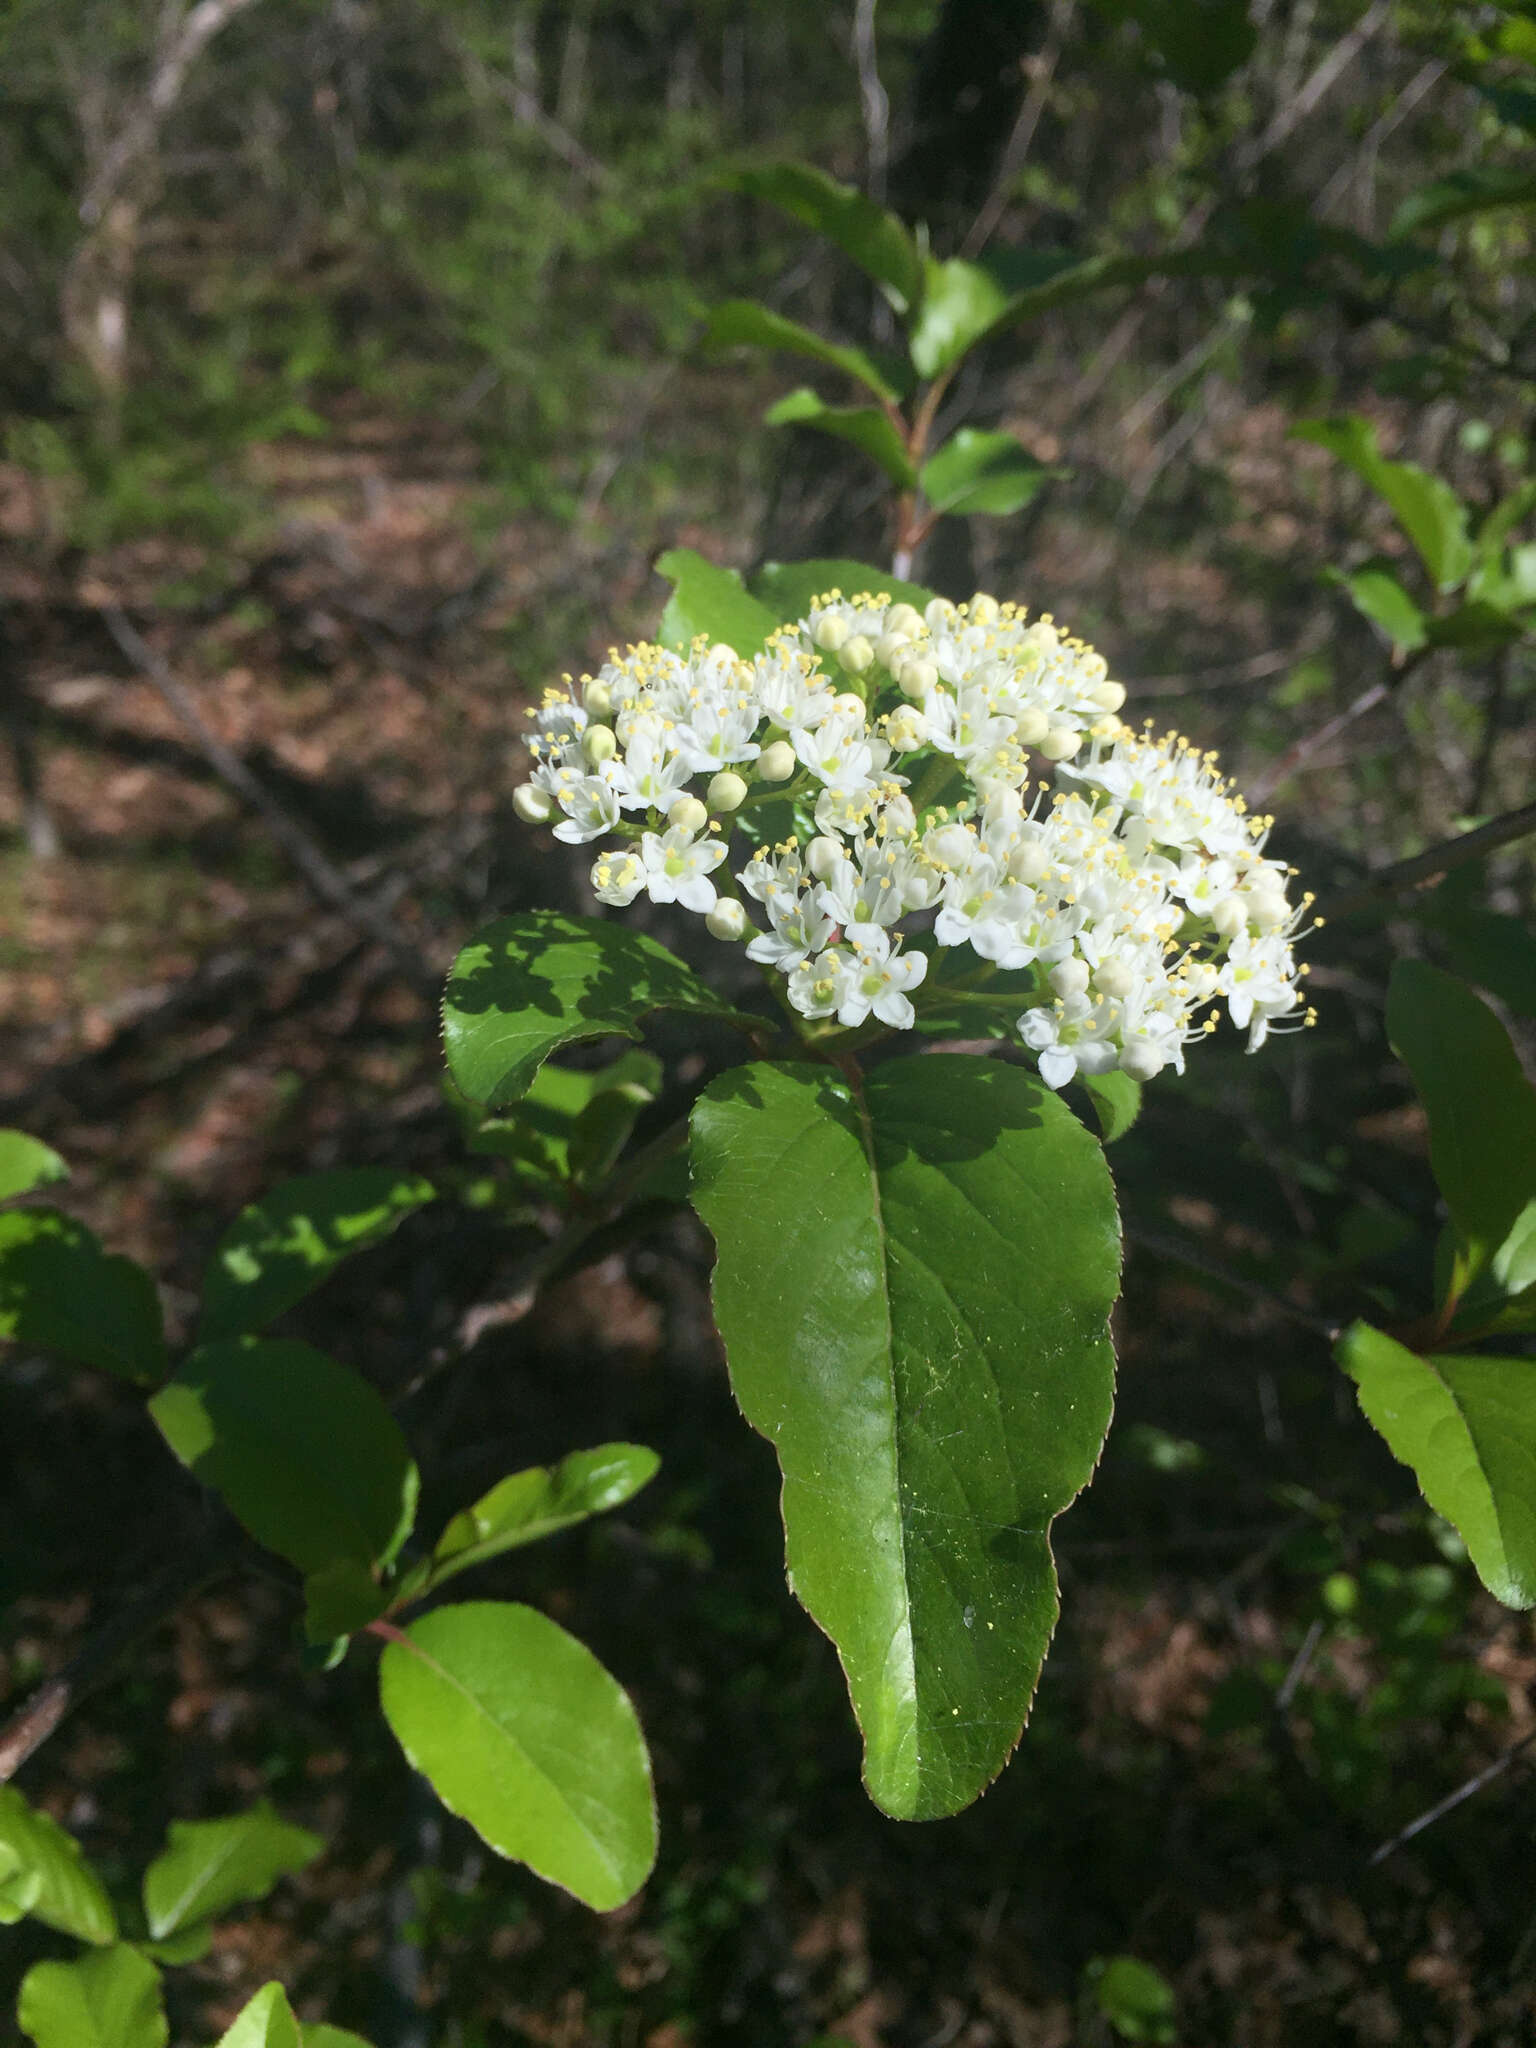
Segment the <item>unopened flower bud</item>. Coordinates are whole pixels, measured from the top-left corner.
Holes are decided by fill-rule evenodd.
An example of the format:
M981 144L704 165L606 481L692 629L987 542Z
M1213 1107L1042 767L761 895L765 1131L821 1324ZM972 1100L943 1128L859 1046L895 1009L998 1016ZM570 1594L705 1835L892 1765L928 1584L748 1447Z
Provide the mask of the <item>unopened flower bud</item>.
M939 630L949 625L953 615L953 608L947 600L935 597L924 609L923 617L930 629Z
M894 633L888 630L875 642L874 649L875 657L879 664L893 675L907 656L911 646L910 638L906 634Z
M590 717L597 719L607 719L612 711L612 690L607 682L593 678L586 681L583 687L583 704Z
M874 664L875 652L869 639L864 634L856 634L846 640L838 652L839 661L845 670L852 674L863 674Z
M1150 1081L1162 1070L1165 1060L1162 1050L1150 1040L1135 1040L1122 1049L1119 1060L1119 1069L1138 1082Z
M708 813L704 804L694 796L685 794L676 799L667 812L667 822L670 827L692 834L702 831L708 820Z
M1247 902L1239 892L1218 901L1211 909L1210 920L1217 933L1222 937L1229 940L1238 936L1246 927L1248 916Z
M762 750L756 764L758 775L764 780L771 782L782 782L788 780L796 771L797 759L792 743L785 741L775 741Z
M983 593L978 593L970 600L969 615L972 623L984 625L994 623L999 615L999 606L995 598Z
M746 799L749 787L740 775L730 770L721 770L711 780L706 791L706 800L709 811L713 813L727 813L736 811Z
M923 700L938 684L938 672L933 662L920 658L914 658L903 661L896 678L903 693L915 700Z
M512 795L512 805L515 815L524 822L532 824L545 822L552 814L555 804L548 792L531 783L525 783L515 788Z
M1183 987L1186 998L1193 1005L1198 1005L1206 1001L1215 993L1219 983L1219 972L1208 961L1191 962L1183 973Z
M901 895L904 908L911 911L918 911L931 907L938 897L940 885L937 877L915 872L901 886Z
M1050 719L1044 711L1036 707L1029 707L1019 714L1015 722L1015 733L1021 744L1032 747L1040 745L1050 730Z
M885 620L885 631L889 635L915 636L923 624L923 618L914 607L904 602L899 602L888 610Z
M1112 958L1098 965L1093 977L1097 989L1104 995L1114 1000L1122 1000L1130 993L1136 978L1131 969L1121 960Z
M1286 924L1290 915L1290 907L1283 895L1274 891L1255 889L1247 897L1249 914L1256 928L1263 933L1271 932Z
M1025 843L1012 854L1008 863L1008 872L1012 878L1027 885L1034 885L1042 879L1049 866L1049 854L1039 841Z
M1022 645L1036 649L1042 654L1047 655L1056 651L1059 645L1059 635L1054 625L1044 620L1032 624L1022 636Z
M1038 745L1039 751L1052 761L1063 761L1072 758L1081 748L1083 740L1082 732L1066 726L1052 726Z
M719 898L707 914L705 919L706 929L716 938L725 941L735 941L740 939L746 928L746 916L742 905L733 899Z
M1107 713L1116 713L1123 707L1126 697L1126 692L1123 686L1118 683L1106 680L1089 689L1088 695L1097 706Z
M1073 955L1050 970L1048 980L1055 993L1065 1001L1085 994L1089 981L1089 970L1086 964Z
M853 692L841 692L833 698L832 708L835 714L842 718L862 721L865 715L866 707L862 698Z
M805 864L807 869L817 880L827 881L837 872L845 857L841 841L828 835L818 835L810 841L806 851Z
M954 823L941 826L927 835L925 848L931 858L946 868L957 869L969 859L975 843L972 835L961 825Z
M612 727L600 724L588 725L582 737L581 746L586 759L595 767L613 758L617 750L617 742Z
M837 652L849 638L849 627L845 619L836 614L827 614L818 621L812 634L816 646L826 652Z

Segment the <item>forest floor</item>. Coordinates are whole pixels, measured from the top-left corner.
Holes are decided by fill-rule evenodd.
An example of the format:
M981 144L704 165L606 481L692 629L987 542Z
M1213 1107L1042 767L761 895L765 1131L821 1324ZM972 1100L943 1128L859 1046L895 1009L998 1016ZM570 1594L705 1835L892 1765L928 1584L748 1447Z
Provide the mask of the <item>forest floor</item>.
M220 1583L184 1605L36 1758L22 1784L120 1878L154 1852L156 1819L227 1812L261 1794L327 1837L330 1852L176 1975L174 2039L210 2039L265 1977L282 1975L303 2012L395 2042L797 2048L831 2034L862 2048L1057 2048L1111 2040L1086 1988L1094 1958L1134 1952L1174 1984L1184 2048L1400 2042L1509 2048L1536 2040L1536 1901L1529 1858L1530 1780L1520 1769L1375 1867L1376 1846L1536 1727L1536 1628L1487 1602L1438 1551L1410 1484L1366 1433L1316 1331L1313 1296L1227 1288L1147 1250L1133 1251L1121 1324L1122 1412L1098 1483L1060 1528L1064 1620L1021 1751L995 1790L958 1821L902 1828L865 1801L836 1660L783 1587L771 1456L735 1416L708 1313L708 1242L683 1213L532 1301L508 1292L509 1246L468 1208L445 1201L344 1270L302 1326L402 1398L427 1357L455 1346L461 1364L413 1408L450 1508L499 1471L617 1436L657 1445L663 1476L622 1515L486 1570L484 1591L515 1589L578 1629L634 1692L656 1756L663 1862L637 1902L600 1920L494 1859L419 1793L369 1706L365 1655L324 1678L298 1667L293 1589L273 1579ZM577 865L510 819L521 711L547 678L651 627L664 593L649 564L663 543L746 563L761 506L681 532L595 508L582 526L488 508L470 445L358 417L322 444L254 451L271 521L244 552L155 537L82 558L47 545L47 510L18 472L0 467L0 585L59 854L26 850L19 788L0 781L0 1114L65 1153L70 1207L161 1277L172 1334L187 1333L201 1264L233 1211L282 1173L382 1160L465 1185L441 1086L434 990L477 921L537 902L581 907ZM1215 550L1141 545L1066 515L1039 530L1030 572L1084 631L1127 658L1130 616L1148 622L1131 708L1194 714L1253 762L1275 761L1305 713L1325 613L1284 577L1309 515L1254 414L1248 495ZM133 1399L88 1377L23 1363L0 1382L0 1431L16 1476L1 1507L0 1701L61 1666L174 1540L139 1484L155 1446ZM119 612L345 884L348 903L320 900L108 620ZM1173 1223L1226 1259L1267 1254L1169 1120L1146 1140L1174 1161L1148 1227ZM1347 1107L1382 1176L1422 1174L1423 1127L1373 1070ZM1347 860L1369 832L1332 751L1309 769L1307 835ZM1436 828L1457 815L1456 774L1427 730L1421 813ZM1265 1134L1238 1128L1221 1088L1198 1109L1240 1166ZM1147 1155L1128 1150L1122 1177L1134 1229ZM1336 1613L1324 1589L1347 1570L1360 1606ZM0 1983L41 1951L18 1929ZM1305 1180L1274 1197L1307 1210ZM1390 778L1366 802L1390 815Z

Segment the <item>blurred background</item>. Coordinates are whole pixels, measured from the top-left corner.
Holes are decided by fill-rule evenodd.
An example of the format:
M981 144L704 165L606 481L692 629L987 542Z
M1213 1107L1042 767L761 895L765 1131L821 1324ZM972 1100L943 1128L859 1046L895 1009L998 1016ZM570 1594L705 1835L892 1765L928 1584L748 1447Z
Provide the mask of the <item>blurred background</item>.
M452 1355L411 1411L448 1507L509 1464L624 1435L662 1451L663 1476L623 1515L502 1562L486 1577L574 1626L634 1692L657 1759L663 1863L636 1904L600 1920L495 1859L416 1791L367 1703L369 1672L301 1673L285 1584L231 1582L186 1605L30 1766L26 1786L111 1869L137 1869L164 1819L226 1812L262 1791L331 1850L174 1982L174 2039L209 2039L264 1977L282 1975L302 2010L395 2043L1067 2048L1073 2042L1527 2044L1536 2039L1536 1792L1520 1742L1536 1725L1536 1630L1480 1594L1455 1543L1362 1423L1326 1343L1341 1318L1423 1307L1435 1211L1421 1116L1381 1034L1390 959L1417 952L1474 979L1527 1035L1536 979L1530 841L1513 837L1419 894L1369 878L1532 800L1532 639L1478 627L1413 655L1338 580L1374 563L1434 605L1403 534L1349 469L1289 433L1300 419L1354 411L1483 516L1534 474L1536 9L1452 0L866 0L4 0L0 35L0 1113L69 1157L77 1212L161 1276L173 1324L224 1221L278 1174L344 1162L412 1165L455 1192L334 1280L302 1327L394 1394ZM441 1094L435 989L476 922L535 903L588 908L581 863L511 818L521 713L546 683L656 629L659 551L680 543L736 568L812 554L890 559L885 490L854 450L761 421L804 366L697 346L709 304L742 294L846 341L882 341L880 301L837 252L731 184L742 164L799 155L928 225L935 253L1204 251L1209 271L1101 294L992 339L966 366L944 418L1003 431L1058 473L1021 515L946 521L914 573L956 599L979 587L1053 612L1105 652L1140 716L1218 746L1331 916L1309 947L1320 1027L1251 1063L1213 1046L1112 1152L1130 1233L1119 1418L1097 1484L1059 1528L1065 1616L1022 1750L993 1793L961 1820L903 1829L866 1804L836 1661L783 1588L772 1457L735 1416L707 1310L708 1240L681 1210L531 1302L508 1279L543 1226L534 1210L511 1232L481 1208ZM15 1358L0 1365L0 1697L15 1699L188 1540L196 1502L145 1512L143 1411L114 1387ZM1371 1853L1444 1795L1503 1758L1488 1788L1374 1866ZM655 1042L679 1091L717 1055L672 1025ZM0 1961L0 2007L50 1936L16 1928ZM1415 195L1445 183L1469 202L1414 214Z

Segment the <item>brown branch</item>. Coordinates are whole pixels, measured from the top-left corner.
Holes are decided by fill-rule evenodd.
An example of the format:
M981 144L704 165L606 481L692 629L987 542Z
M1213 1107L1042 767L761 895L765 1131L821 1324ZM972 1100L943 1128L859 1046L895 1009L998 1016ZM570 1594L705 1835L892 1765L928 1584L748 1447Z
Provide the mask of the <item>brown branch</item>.
M1435 879L1472 860L1479 859L1536 832L1536 803L1532 803L1377 873L1362 884L1318 906L1326 917L1336 918L1360 911L1399 891Z
M1075 10L1075 0L1053 0L1046 40L1038 56L1028 61L1031 82L1001 156L993 184L962 244L960 255L974 261L996 230L1006 207L1010 186L1026 160L1046 104L1050 87Z

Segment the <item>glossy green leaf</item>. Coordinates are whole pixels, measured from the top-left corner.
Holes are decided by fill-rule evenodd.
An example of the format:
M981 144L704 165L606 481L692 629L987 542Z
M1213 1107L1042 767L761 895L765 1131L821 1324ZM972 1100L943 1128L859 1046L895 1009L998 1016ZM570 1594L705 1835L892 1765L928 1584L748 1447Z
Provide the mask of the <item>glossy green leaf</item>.
M391 1558L412 1525L418 1477L399 1426L376 1391L353 1369L300 1342L245 1337L198 1347L148 1406L174 1454L222 1499L255 1538L309 1574L345 1558L365 1566Z
M935 510L955 514L1010 515L1029 504L1046 482L1065 473L1045 466L1029 455L1012 435L961 428L951 440L925 463L919 476L922 491Z
M217 2048L301 2048L300 2028L282 1985L274 1980L262 1987L247 2003L217 2044Z
M169 2030L162 2002L160 1974L154 1965L126 1944L101 1949L69 1962L49 1961L35 1964L22 1979L17 2009L19 2028L40 2048L165 2048Z
M1142 1106L1142 1085L1131 1076L1117 1069L1101 1075L1083 1073L1079 1077L1091 1101L1105 1144L1114 1143L1134 1125Z
M905 311L920 296L923 280L922 256L912 235L897 217L852 186L840 183L810 164L792 160L735 172L732 182L741 190L766 200L832 241L884 289L897 311Z
M520 1180L547 1186L600 1178L612 1164L642 1110L659 1095L662 1079L662 1063L644 1050L631 1049L601 1068L581 1070L545 1063L508 1114L488 1113L462 1095L449 1079L444 1088L460 1120L467 1148L472 1152L505 1160Z
M1505 206L1536 203L1536 176L1527 165L1471 165L1434 181L1408 196L1397 208L1387 233L1390 241L1421 233L1437 230L1457 220Z
M1426 616L1389 568L1381 562L1372 562L1353 572L1325 572L1329 579L1345 590L1358 611L1380 629L1393 646L1405 652L1413 651L1425 645L1427 640Z
M201 1336L205 1341L260 1330L290 1306L317 1288L343 1259L383 1240L411 1212L433 1198L434 1188L421 1177L387 1168L366 1167L314 1173L283 1182L243 1210L221 1239L205 1273Z
M677 547L658 557L656 572L673 584L673 593L665 608L658 636L661 644L684 652L695 637L702 634L712 642L728 644L744 659L759 651L777 622L748 594L737 571L721 568L693 550Z
M869 456L901 489L911 489L916 483L916 472L903 439L888 414L876 406L836 407L827 405L813 390L801 386L770 407L763 417L769 426L801 425L852 444Z
M41 1874L29 1865L24 1865L20 1856L0 1839L0 1926L13 1925L26 1916L43 1888Z
M708 314L701 344L706 350L718 352L736 346L759 347L801 356L835 368L886 401L898 402L907 386L897 370L860 348L838 344L752 300L734 299L717 305Z
M207 1822L170 1822L166 1847L144 1871L143 1901L150 1937L159 1941L195 1921L216 1918L235 1904L264 1898L279 1878L301 1870L324 1851L322 1837L282 1820L265 1799L247 1812Z
M713 1297L735 1391L747 1419L773 1443L783 1470L788 1573L795 1593L839 1649L865 1744L865 1781L878 1804L900 1818L932 1818L964 1808L1002 1768L1022 1729L1058 1609L1048 1526L1089 1479L1108 1428L1114 1379L1107 1318L1119 1281L1119 1234L1113 1191L1100 1146L1054 1094L1017 1067L938 1054L882 1063L859 1094L832 1068L758 1063L722 1074L702 1095L693 1116L694 1202L718 1244Z
M0 1339L9 1338L142 1384L161 1379L167 1365L159 1300L151 1277L130 1259L106 1253L86 1226L52 1208L30 1208L0 1213Z
M39 1140L22 1131L0 1128L0 1200L6 1200L28 1192L39 1186L67 1179L69 1170L61 1156Z
M1517 1608L1536 1606L1536 1363L1526 1357L1420 1356L1365 1322L1355 1322L1335 1346L1340 1365L1356 1382L1361 1409L1397 1458L1411 1468L1429 1505L1458 1528L1482 1582L1503 1604Z
M539 1875L603 1911L619 1906L640 1888L655 1861L656 1827L649 1761L634 1709L616 1681L584 1646L534 1609L495 1602L436 1608L386 1645L380 1668L381 1704L409 1762L426 1776L445 1805L468 1822L497 1853L526 1863Z
M1453 590L1465 579L1473 561L1467 510L1448 483L1414 464L1390 460L1380 454L1374 425L1357 414L1299 422L1291 431L1293 437L1322 447L1347 464L1388 506L1419 554L1435 586L1442 591Z
M14 1786L0 1786L0 1853L8 1852L9 1874L0 1871L0 1888L16 1899L26 1898L25 1911L45 1924L88 1943L100 1945L115 1941L118 1931L116 1916L104 1886L84 1857L74 1838L45 1814L34 1809ZM0 1910L0 1918L13 1917Z
M930 258L927 263L925 285L920 311L909 338L912 359L920 375L929 379L955 364L977 342L1005 319L1013 293L990 268L958 258L942 261Z
M1122 2040L1158 2044L1166 2048L1177 2041L1176 2002L1172 1988L1157 1971L1133 1956L1122 1955L1092 1960L1086 1973L1095 2007Z
M752 578L751 589L783 622L797 621L807 615L813 602L835 588L847 596L860 593L885 594L893 602L908 602L921 612L933 599L935 592L897 578L875 567L848 559L820 558L785 564L768 563Z
M432 1583L436 1585L460 1571L511 1548L533 1542L623 1504L648 1483L660 1466L658 1455L646 1447L624 1443L613 1443L569 1454L553 1467L535 1467L510 1475L447 1524L433 1551Z
M1409 1069L1429 1119L1431 1164L1458 1239L1458 1269L1452 1284L1457 1292L1489 1265L1536 1193L1536 1091L1525 1078L1507 1033L1489 1008L1464 983L1420 961L1402 960L1394 965L1388 993L1387 1026L1390 1044Z
M540 911L505 918L485 928L460 952L451 971L445 995L443 1037L448 1064L455 1083L471 1101L495 1108L521 1097L546 1056L565 1044L612 1035L637 1037L641 1020L658 1009L675 1009L732 1021L737 1017L687 966L654 940L625 924Z

